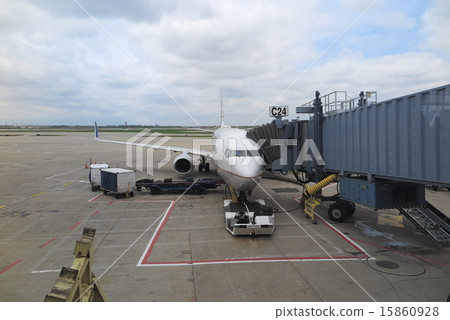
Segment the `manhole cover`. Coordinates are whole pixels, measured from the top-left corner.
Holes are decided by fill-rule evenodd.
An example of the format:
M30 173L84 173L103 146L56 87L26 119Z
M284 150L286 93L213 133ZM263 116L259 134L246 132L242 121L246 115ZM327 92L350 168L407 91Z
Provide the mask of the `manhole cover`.
M382 260L380 261L376 261L376 265L377 265L383 268L390 269L397 269L399 268L399 264L396 263L391 261L386 260Z
M367 262L369 266L378 271L384 273L393 275L404 276L415 276L423 274L427 271L426 270L419 260L413 260L413 258L398 254L394 254L384 253L374 257L376 259L369 259Z

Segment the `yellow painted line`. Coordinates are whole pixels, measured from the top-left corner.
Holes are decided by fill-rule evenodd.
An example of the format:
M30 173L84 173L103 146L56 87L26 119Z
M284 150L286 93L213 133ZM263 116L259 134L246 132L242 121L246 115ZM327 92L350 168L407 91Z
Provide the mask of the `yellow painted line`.
M77 181L74 181L67 183L62 186L67 186L72 184L76 182Z
M43 192L35 194L31 196L29 196L29 198L33 198L44 194L48 192L47 191L43 191Z
M1 207L0 205L0 209L1 209L7 206L8 205L2 205Z

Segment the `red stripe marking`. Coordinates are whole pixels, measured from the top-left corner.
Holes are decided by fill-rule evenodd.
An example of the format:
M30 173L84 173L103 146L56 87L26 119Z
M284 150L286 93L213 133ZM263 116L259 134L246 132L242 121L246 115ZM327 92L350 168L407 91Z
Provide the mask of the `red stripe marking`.
M82 223L80 222L79 222L75 224L71 227L68 229L73 229L79 225L80 224Z
M149 262L141 263L144 265L170 265L193 264L199 264L218 263L253 262L267 262L288 261L292 261L315 260L329 260L333 259L338 260L342 260L361 259L353 256L351 257L331 257L333 258L327 257L281 257L259 258L248 258L228 259L206 260L191 261L169 262Z
M148 263L147 260L149 257L153 249L153 248L157 241L161 232L165 225L176 203L176 201L174 201L168 210L169 210L165 218L161 224L159 229L158 229L156 234L148 250L147 251L145 256L143 260L142 259L143 263L144 264Z
M89 200L88 202L94 202L95 201L102 196L104 195L102 194L99 195Z
M345 241L353 247L360 253L364 255L365 256L360 258L362 259L366 259L369 258L360 248L350 241L351 238L347 237L330 224L323 218L320 215L316 214L315 213L315 217L319 218L322 222L326 225L337 234ZM300 197L293 199L298 202L299 202Z
M58 238L56 237L54 237L54 238L45 243L40 246L40 248L44 247L51 243L52 242Z
M109 206L115 202L114 200L110 202L106 205Z
M13 267L22 261L24 260L22 259L21 259L17 261L4 269L0 271L0 275L1 274L5 272Z
M332 230L337 234L345 241L353 247L360 253L363 254L363 258L362 256L361 259L365 259L370 258L362 250L351 241L350 242L350 238L349 238L344 235L325 220L319 215L315 213L315 217L317 217L324 223Z
M101 211L99 210L97 210L97 211L93 213L90 215L91 217L95 215Z
M342 257L280 257L258 258L246 258L228 259L206 260L191 261L169 262L149 262L148 260L157 241L166 223L172 212L176 202L174 201L172 205L167 209L169 210L161 224L156 232L156 234L152 241L152 242L143 259L141 265L177 265L194 264L221 263L256 262L287 261L298 260L296 261L309 260L323 260L338 259L342 260L359 259L365 259L368 257L357 247L356 247L347 239L338 232L331 226L326 223L329 227L360 252L365 256L361 257L352 256Z

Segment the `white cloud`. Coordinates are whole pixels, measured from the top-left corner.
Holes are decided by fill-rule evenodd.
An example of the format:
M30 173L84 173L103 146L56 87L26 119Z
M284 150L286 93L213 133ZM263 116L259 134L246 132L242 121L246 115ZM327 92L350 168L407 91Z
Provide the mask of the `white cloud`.
M355 20L373 1L346 0L336 1L188 1L102 1L79 1L136 60L203 125L217 124L220 104L219 91L223 91L227 122L234 125L250 124ZM0 48L0 118L11 123L69 123L88 124L96 120L108 123L173 124L194 125L193 121L73 2L52 0L42 1L0 1L0 40L3 44ZM282 97L279 104L289 104L293 115L293 108L314 97L314 91L348 90L352 95L364 90L378 90L380 98L386 99L448 83L450 46L448 17L450 10L446 1L422 2L384 1L380 0L347 34ZM265 115L259 123L270 120Z
M427 37L426 45L428 49L448 59L450 58L450 9L450 2L445 0L435 0L432 7L425 12L423 16L423 31Z

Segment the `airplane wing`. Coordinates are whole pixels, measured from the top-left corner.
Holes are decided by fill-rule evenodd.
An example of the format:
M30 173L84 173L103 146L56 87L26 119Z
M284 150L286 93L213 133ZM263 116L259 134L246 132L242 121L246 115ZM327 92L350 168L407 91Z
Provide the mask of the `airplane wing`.
M213 153L200 150L186 148L176 147L156 144L138 143L131 140L125 141L119 141L100 139L98 131L97 122L95 122L95 140L102 142L121 144L135 146L139 147L156 149L173 151L174 152L182 152L180 153L195 155L207 158L213 160ZM144 135L142 135L135 140L138 140Z
M214 130L199 128L185 128L188 130L195 130L204 132L208 132L212 133L216 132Z

